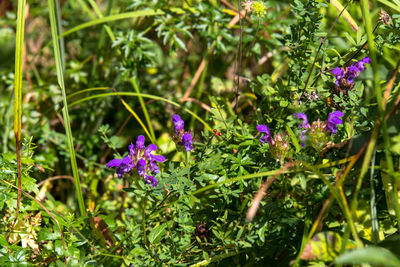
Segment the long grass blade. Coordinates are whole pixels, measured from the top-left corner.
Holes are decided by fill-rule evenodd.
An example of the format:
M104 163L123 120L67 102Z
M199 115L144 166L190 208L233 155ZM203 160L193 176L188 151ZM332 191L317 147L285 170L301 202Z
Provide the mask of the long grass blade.
M151 123L150 117L148 113L146 105L143 100L143 99L140 94L141 93L138 85L137 84L136 79L134 76L131 80L132 85L137 93L139 94L138 97L139 101L143 111L143 113L145 117L148 129L150 132L151 136L155 141L155 135L153 127Z
M376 53L376 47L374 42L373 29L371 22L372 20L369 10L369 5L368 0L362 0L362 10L363 18L365 23L366 31L368 39L368 45L373 73L373 87L376 94L376 98L378 106L379 115L379 119L381 122L381 128L383 135L384 145L385 149L384 150L388 168L389 174L391 176L391 180L393 191L393 195L392 195L395 206L395 209L398 229L400 230L400 205L399 201L397 184L394 175L393 177L394 167L391 151L391 146L387 128L387 121L385 118L385 106L381 86L379 82L378 69L378 65ZM367 161L369 162L371 158L373 148L368 147L367 151L367 155L365 156L364 163ZM363 165L361 171L360 176L366 174L366 166ZM366 158L368 154L369 158Z
M61 36L66 36L80 30L97 25L109 22L126 19L133 18L149 16L164 15L165 15L165 12L161 10L140 10L138 11L130 12L111 15L92 20L88 22L81 24L63 33ZM186 13L186 11L182 9L178 8L171 8L171 11L175 12L177 14L182 14Z
M379 0L377 1L389 7L398 12L400 12L400 6L397 6L395 5L391 2L387 0Z
M81 216L85 216L86 212L83 197L77 165L72 133L71 128L66 95L65 88L63 71L62 66L62 61L60 53L60 49L58 39L57 25L54 0L48 0L50 21L51 29L54 51L58 82L62 92L63 102L64 107L62 111L65 124L67 138L72 170L75 183L77 197Z
M119 92L117 93L107 93L94 95L86 97L69 104L69 107L82 103L89 100L103 97L123 95L128 96L133 96L137 97L140 96L144 98L147 98L161 101L172 104L173 105L181 108L181 105L173 101L161 97L148 94L128 92ZM186 108L182 108L185 112L189 113L191 116L195 117L198 121L204 125L206 129L212 132L213 131L212 127L203 120L197 115L188 109Z
M358 26L356 22L355 21L347 10L344 10L343 14L342 14L345 19L356 32L358 31ZM331 4L340 12L343 10L343 6L339 1L335 0L330 0Z
M25 25L25 10L26 0L18 0L17 23L16 43L15 60L14 88L14 132L16 139L17 161L17 176L18 192L16 214L15 219L11 228L11 232L12 232L16 222L17 222L19 213L21 199L22 177L21 152L21 130L22 108L22 92L23 58L24 29Z

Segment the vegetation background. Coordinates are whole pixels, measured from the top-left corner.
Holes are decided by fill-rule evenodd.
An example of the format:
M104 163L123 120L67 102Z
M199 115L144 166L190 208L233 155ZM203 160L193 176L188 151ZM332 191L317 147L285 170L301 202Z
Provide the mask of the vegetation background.
M400 60L400 0L327 1L307 0L251 1L203 0L121 0L19 1L0 0L0 266L290 266L341 266L363 264L382 266L400 266L400 204L399 200L400 156L399 114L400 88L398 75ZM155 158L138 151L137 137L143 135L147 148L156 145L160 172L151 171ZM134 160L135 165L118 178L109 162L123 157ZM146 176L142 175L137 163L138 157L147 160ZM184 122L184 129L179 131L171 118L178 114ZM185 132L193 137L193 149L189 149L182 136ZM149 174L153 174L158 186L147 184ZM349 78L353 66L359 66L354 79ZM127 147L135 143L136 157ZM306 113L309 123L301 118Z

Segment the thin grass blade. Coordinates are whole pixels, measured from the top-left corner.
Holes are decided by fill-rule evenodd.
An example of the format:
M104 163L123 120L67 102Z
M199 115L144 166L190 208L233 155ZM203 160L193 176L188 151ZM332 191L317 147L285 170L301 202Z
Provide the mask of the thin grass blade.
M58 83L62 91L63 103L64 107L62 111L65 124L67 138L72 170L75 183L77 197L81 216L85 216L86 212L83 197L77 165L72 133L71 128L66 95L65 88L64 79L61 56L58 38L57 25L55 10L55 5L54 0L48 0L50 21L54 52L57 73Z

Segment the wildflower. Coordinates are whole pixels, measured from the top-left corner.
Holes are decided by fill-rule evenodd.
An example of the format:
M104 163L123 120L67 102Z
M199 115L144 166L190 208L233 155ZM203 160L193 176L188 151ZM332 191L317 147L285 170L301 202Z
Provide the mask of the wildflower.
M165 161L165 157L161 155L153 155L152 152L157 150L157 145L151 144L146 148L144 144L145 140L144 136L140 135L137 139L135 145L131 144L129 146L129 155L121 159L114 159L107 163L106 167L110 168L117 167L117 174L120 179L125 173L130 173L134 168L137 172L133 173L145 178L145 182L153 187L157 186L158 183L155 177L149 174L156 174L160 171L157 163Z
M177 133L177 134L181 132L182 130L183 132L184 126L184 122L181 118L180 116L175 114L174 116L173 114L173 121L175 126L174 130L175 128L175 133Z
M391 22L391 18L387 13L386 11L381 8L381 11L379 13L379 19L378 21L383 23L389 26Z
M252 6L253 10L257 17L261 17L261 16L265 15L267 7L266 9L266 7L263 1L254 1Z
M261 16L265 15L267 9L264 2L259 0L257 1L250 0L246 0L246 1L242 3L242 5L244 8L245 12L254 12L257 17L261 17Z
M273 157L282 164L285 157L289 151L290 148L289 143L287 140L287 135L275 134L273 139L270 130L266 125L257 125L257 131L264 134L263 135L260 139L259 139L261 143L269 143L270 147L270 152Z
M192 138L191 134L189 133L185 133L182 137L182 143L185 148L186 151L189 151L193 149Z
M342 68L337 67L332 70L332 74L336 76L336 82L335 80L336 85L340 86L339 85L339 80L343 78L344 78L345 74L344 70L340 69Z
M310 127L310 123L309 125L308 120L306 114L302 113L293 114L293 116L303 120L303 122L299 125L299 129L300 128L305 130L301 131L301 137L303 141L306 139L305 134L308 130ZM304 142L301 144L304 148L305 144L305 143Z
M306 136L306 132L308 137L307 141L317 150L321 150L329 140L330 133L336 134L338 125L343 123L340 118L344 115L341 111L335 111L330 113L327 120L325 122L321 122L320 119L314 121L311 125L308 123L307 116L303 113L294 114L294 117L302 119L302 122L299 127L301 129L305 129L301 133L301 137L303 141L302 146L305 147Z
M287 135L283 135L279 133L274 135L274 137L271 141L270 152L273 157L282 164L284 159L288 153L290 148Z
M371 63L370 58L366 57L363 58L363 59L352 64L351 66L342 68L337 67L332 70L332 74L336 76L335 84L340 87L349 87L351 90L353 83L354 85L354 79L362 72L366 70L365 64L369 64Z
M135 166L132 160L128 155L127 157L126 157L122 159L114 159L107 163L106 167L109 168L113 167L117 167L117 171L118 178L121 178L124 173L127 173Z
M260 142L263 143L267 142L271 144L272 140L272 137L269 128L265 125L257 125L257 131L261 132L259 133L264 133L264 135L260 138Z
M335 111L331 113L330 113L326 122L326 129L330 130L333 134L336 134L337 126L340 124L342 124L342 120L339 118L343 117L344 114L340 111Z
M253 1L251 0L246 0L246 1L242 3L242 5L244 8L245 12L251 12L253 9Z
M186 151L190 151L194 149L193 148L192 134L189 130L189 132L185 132L184 129L184 122L181 118L180 116L175 114L172 119L173 119L175 134L174 138L177 144L179 144L183 145L183 146Z

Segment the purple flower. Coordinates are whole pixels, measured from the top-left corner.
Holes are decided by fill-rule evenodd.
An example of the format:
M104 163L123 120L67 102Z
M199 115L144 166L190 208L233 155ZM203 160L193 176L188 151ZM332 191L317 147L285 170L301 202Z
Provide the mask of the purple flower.
M301 138L304 142L306 139L306 138L305 134L311 126L310 125L307 118L306 114L302 113L296 113L292 115L296 118L302 119L303 122L299 125L299 129L300 128L305 130L301 131ZM303 146L304 148L305 144L303 141L301 144L302 148Z
M191 151L193 148L192 135L189 133L185 133L182 137L182 143L186 151Z
M336 82L335 80L336 85L340 86L339 85L339 80L345 76L345 74L343 70L341 68L337 67L332 70L332 74L336 76Z
M365 64L370 64L371 61L369 57L364 57L363 59L353 64L352 66L354 65L358 70L360 72L364 71L366 69Z
M146 174L145 177L145 181L146 183L152 185L150 186L156 187L158 183L158 182L155 177Z
M348 82L352 84L354 83L354 79L362 72L366 69L365 64L370 64L371 60L367 57L364 57L363 59L354 63L350 66L347 68L342 69L342 68L337 67L332 70L332 74L336 76L335 85L340 86L339 82L341 78L345 78Z
M257 125L257 130L258 132L265 134L259 139L261 143L263 143L267 142L271 144L272 142L272 138L270 130L266 125Z
M146 169L146 160L142 158L137 161L136 168L138 172L139 175L141 176L145 175Z
M353 84L354 82L354 80L358 75L360 71L359 72L358 66L357 68L354 64L350 66L347 71L347 80L351 83Z
M305 129L306 129L310 128L310 124L308 123L308 119L306 115L307 114L301 113L297 113L296 115L296 113L292 115L295 117L296 119L296 117L303 120L303 121L300 125L299 127Z
M362 62L369 64L371 63L371 61L369 57L364 57L362 60Z
M336 134L337 126L340 124L342 124L342 120L339 118L343 117L344 114L340 111L335 111L331 113L330 113L326 122L326 128L329 130L334 134Z
M151 144L146 148L144 144L146 139L142 135L137 138L135 145L131 144L129 146L129 155L122 159L114 159L109 162L106 166L109 168L113 167L117 167L117 174L119 178L125 173L129 173L132 169L132 168L136 167L137 175L141 176L145 178L146 183L150 184L153 186L157 186L158 182L150 173L158 174L159 170L158 163L165 161L165 157L158 155L154 155L151 153L157 149L157 145Z
M173 114L173 120L175 127L175 132L178 133L182 131L183 131L184 127L184 122L179 115L175 114L174 116Z
M186 151L190 151L194 148L193 147L192 135L190 131L188 132L184 132L184 122L180 117L180 116L175 114L172 118L175 126L175 128L174 128L176 136L174 137L177 144L179 144L183 145Z
M124 173L127 173L135 166L133 161L132 160L129 156L127 156L122 159L114 159L108 162L106 166L107 168L116 167L117 167L117 171L118 178L121 178Z

